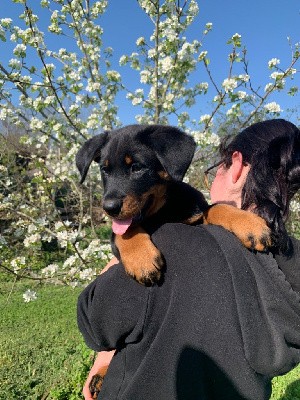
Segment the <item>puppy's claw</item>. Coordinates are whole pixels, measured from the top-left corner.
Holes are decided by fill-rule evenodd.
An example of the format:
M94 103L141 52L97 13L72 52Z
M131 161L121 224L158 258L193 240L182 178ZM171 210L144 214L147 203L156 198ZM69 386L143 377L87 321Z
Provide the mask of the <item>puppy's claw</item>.
M261 226L256 224L250 232L246 230L244 235L240 232L233 229L233 233L240 239L244 246L250 249L262 252L265 251L272 246L272 238L271 231L265 224Z

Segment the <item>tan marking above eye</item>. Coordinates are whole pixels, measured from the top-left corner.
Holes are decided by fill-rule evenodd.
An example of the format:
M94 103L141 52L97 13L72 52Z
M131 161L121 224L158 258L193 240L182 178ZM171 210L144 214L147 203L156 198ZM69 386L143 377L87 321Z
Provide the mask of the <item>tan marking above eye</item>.
M108 167L109 163L108 159L106 159L103 164L105 167Z
M125 157L125 162L127 165L131 165L133 162L133 160L131 156L127 155Z

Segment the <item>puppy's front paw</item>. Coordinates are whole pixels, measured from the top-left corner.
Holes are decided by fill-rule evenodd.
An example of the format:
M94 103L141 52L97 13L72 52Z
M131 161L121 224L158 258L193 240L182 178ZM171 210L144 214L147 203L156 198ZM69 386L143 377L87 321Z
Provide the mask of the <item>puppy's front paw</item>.
M121 258L127 273L133 277L139 282L147 286L150 286L157 282L161 279L162 269L164 265L164 260L162 255L159 250L155 247L151 241L145 241L138 250L138 252L126 252L126 254L121 254Z
M136 228L128 230L124 235L116 235L115 239L115 243L119 251L121 260L125 268L126 272L140 283L149 286L157 282L161 279L162 271L164 264L164 259L161 253L152 242L149 234L140 227L136 227Z
M89 385L89 389L93 399L97 399L99 393L101 389L103 383L103 379L105 379L99 374L95 374L92 378Z
M220 204L216 204L204 212L204 219L205 223L213 224L222 226L233 233L238 237L245 247L259 251L264 251L272 246L272 233L270 229L266 224L264 219L253 213L239 209L230 205Z

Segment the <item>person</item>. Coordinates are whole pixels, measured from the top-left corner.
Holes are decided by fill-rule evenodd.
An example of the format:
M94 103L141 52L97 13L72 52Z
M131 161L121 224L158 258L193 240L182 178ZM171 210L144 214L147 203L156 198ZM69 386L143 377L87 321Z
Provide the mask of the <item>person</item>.
M78 326L88 346L100 353L92 368L84 390L85 400L92 398L88 390L89 379L103 363L110 364L98 399L150 400L265 400L271 397L271 379L290 370L300 362L300 242L288 236L285 226L291 200L300 188L300 131L294 124L281 119L274 119L253 124L220 146L220 162L215 165L216 172L210 191L212 203L226 203L256 213L264 218L274 234L274 247L268 252L260 253L245 249L235 236L221 227L209 225L190 226L182 224L165 224L153 234L152 239L165 256L166 268L162 284L146 287L127 276L122 265L118 264L110 268L84 289L78 300ZM105 351L116 350L113 356Z

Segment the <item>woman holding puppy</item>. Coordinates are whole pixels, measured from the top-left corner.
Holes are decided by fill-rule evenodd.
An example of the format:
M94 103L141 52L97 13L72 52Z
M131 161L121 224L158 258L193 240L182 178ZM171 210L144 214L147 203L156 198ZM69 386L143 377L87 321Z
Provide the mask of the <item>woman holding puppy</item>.
M291 200L300 188L300 130L283 119L265 121L252 125L221 146L219 163L207 171L208 175L215 168L216 173L210 189L212 203L227 203L258 214L265 219L274 236L274 246L269 253L255 253L248 250L230 233L218 226L189 226L181 224L167 224L158 229L151 238L167 260L163 283L149 287L142 286L127 276L120 263L100 276L83 291L78 302L78 324L87 344L100 353L92 369L84 389L85 400L92 399L88 386L91 376L110 362L98 399L150 400L268 400L271 395L271 379L292 369L300 360L300 242L288 236L285 226ZM111 361L112 354L103 351L117 349Z

